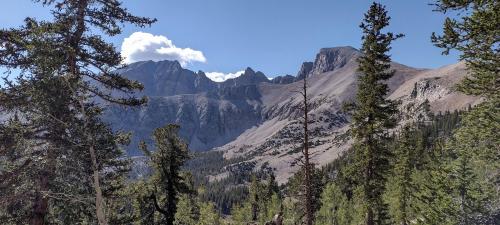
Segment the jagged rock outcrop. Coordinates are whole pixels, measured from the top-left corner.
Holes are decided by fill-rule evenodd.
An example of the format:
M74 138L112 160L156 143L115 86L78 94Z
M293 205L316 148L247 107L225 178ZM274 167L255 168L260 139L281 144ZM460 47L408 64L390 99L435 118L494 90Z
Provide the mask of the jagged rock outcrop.
M221 83L219 83L220 87L233 87L247 85L256 84L264 82L270 82L268 78L261 72L260 71L256 72L252 69L248 67L241 76L235 78L229 79Z
M192 71L182 68L180 64L176 61L166 61L157 62L149 61L133 63L125 68L118 71L122 75L130 79L140 81L144 86L144 90L143 94L147 96L169 96L181 94L191 94L204 92L212 90L217 87L216 83L206 77L204 73L195 73Z
M347 45L346 47L322 48L317 55L311 70L309 76L313 75L317 75L326 72L335 70L341 68L345 65L352 60L354 60L362 54L356 49Z
M301 66L299 72L298 72L295 80L297 81L300 80L304 79L304 77L307 77L309 75L313 68L313 62L304 62Z
M211 80L201 71L195 73L181 67L177 61L163 61L157 62L149 61L134 63L118 71L124 76L139 81L144 84L144 91L138 95L145 95L149 97L148 104L140 108L126 110L120 107L111 106L106 115L106 120L112 124L115 129L130 130L134 132L131 145L127 148L131 155L141 154L136 148L140 140L150 141L151 132L156 128L169 123L181 124L180 135L187 140L192 150L203 151L225 144L234 139L245 130L261 122L261 94L257 86L260 83L271 83L262 72L256 72L248 67L241 76L218 83Z
M276 84L287 84L295 82L296 77L295 77L291 75L286 75L284 76L278 76L272 79L271 82L271 83Z

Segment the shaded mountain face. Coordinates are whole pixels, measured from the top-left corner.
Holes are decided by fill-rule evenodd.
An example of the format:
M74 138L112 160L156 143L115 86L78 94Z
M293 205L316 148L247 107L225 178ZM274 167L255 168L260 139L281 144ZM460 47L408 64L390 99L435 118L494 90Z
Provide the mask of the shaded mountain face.
M119 70L119 73L130 79L140 81L144 86L144 90L143 94L147 96L170 96L184 94L192 94L210 91L216 88L217 84L205 76L205 73L195 73L192 71L182 68L180 64L176 61L162 61L158 62L148 61L132 63L124 69Z
M130 109L124 109L120 107L110 107L105 117L117 130L129 130L134 132L131 145L127 149L130 155L141 154L137 149L137 145L141 140L152 141L150 135L154 129L170 123L175 123L181 125L180 135L187 140L192 150L203 151L225 144L234 139L245 130L261 122L261 95L256 85L263 83L270 83L269 79L261 72L256 72L248 67L241 76L221 82L215 82L206 77L205 72L199 71L198 73L182 68L177 61L163 61L157 62L147 61L134 63L118 71L123 76L143 83L144 91L137 94L148 96L149 100L148 104L140 108Z
M125 109L117 107L110 107L106 116L107 120L117 129L130 130L134 132L131 145L127 148L131 155L139 154L136 147L140 140L151 142L150 135L154 129L169 123L175 123L181 125L180 135L188 141L192 150L203 151L224 145L234 140L242 133L250 128L255 127L272 117L279 116L284 116L283 112L266 105L262 100L268 98L266 92L281 89L277 86L289 87L290 85L294 86L299 78L305 76L311 76L314 71L334 70L340 68L357 55L357 50L353 48L342 47L321 50L314 63L305 62L296 77L289 75L277 77L271 81L261 72L248 68L241 76L221 82L215 82L211 80L201 71L196 73L184 68L176 61L163 61L157 62L149 61L133 63L118 72L129 79L138 81L144 84L144 91L138 95L145 95L149 97L149 103L141 108L131 109ZM281 101L289 101L290 90L286 90L281 98L275 98Z
M303 77L308 77L309 97L314 106L310 113L313 160L318 166L329 163L350 146L351 141L345 138L350 118L341 111L342 102L353 100L356 93L357 73L357 59L362 54L352 47L322 48L313 62L304 62L295 77L289 75L277 77L270 81L263 73L247 68L244 74L239 77L221 82L215 82L207 78L201 70L197 73L182 68L177 62L166 61L160 62L141 62L135 63L120 71L124 76L144 83L145 89L143 93L150 98L148 105L135 109L110 108L107 118L116 129L130 130L134 132L132 143L128 150L131 155L139 154L136 147L139 140L151 141L149 137L154 129L169 123L181 124L180 134L189 143L191 150L204 151L212 149L223 152L225 158L238 158L240 162L247 163L257 169L263 166L271 167L276 174L279 182L284 182L299 168L296 160L300 154L299 143L301 137L300 116L301 97L295 92L301 89ZM477 98L463 95L453 91L453 85L460 81L466 74L464 65L460 63L434 70L418 69L392 62L391 66L397 73L387 82L391 92L389 98L402 101L401 111L413 115L423 115L421 104L428 101L433 112L461 109L478 102Z
M294 83L292 82L296 81L296 77L295 77L291 75L285 75L283 76L278 76L272 79L271 82L271 83L276 84L285 84Z
M295 80L301 80L305 77L308 77L309 73L312 71L313 67L313 62L304 62L301 66L299 72L298 72Z

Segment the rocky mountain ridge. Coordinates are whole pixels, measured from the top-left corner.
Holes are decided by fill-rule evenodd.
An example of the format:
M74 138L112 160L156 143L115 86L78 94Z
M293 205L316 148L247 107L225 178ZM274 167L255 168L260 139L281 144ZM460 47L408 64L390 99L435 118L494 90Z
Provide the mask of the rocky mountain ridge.
M322 48L313 62L304 62L295 77L290 75L277 77L270 81L263 73L247 68L242 76L218 83L208 79L202 71L195 73L182 67L176 62L140 62L131 65L119 72L127 77L144 83L145 89L144 94L150 97L149 105L133 110L111 108L108 118L115 128L134 131L134 140L128 152L132 155L138 154L133 146L140 140L148 138L152 130L167 123L177 123L182 125L181 134L188 142L191 149L198 151L213 149L223 152L226 158L238 158L240 163L252 165L254 169L268 167L276 172L279 182L284 182L298 167L296 160L299 156L300 120L300 96L296 93L302 85L301 79L307 75L310 97L315 106L310 113L313 142L314 162L323 165L333 160L343 151L349 147L350 141L345 138L345 132L348 128L349 117L340 111L342 103L353 99L356 93L357 69L357 59L362 53L352 47ZM433 112L466 108L480 100L454 92L453 85L466 75L464 64L460 63L433 70L413 68L393 62L392 67L397 72L388 82L391 93L389 98L401 100L401 107L409 113L416 113L424 102L428 102Z

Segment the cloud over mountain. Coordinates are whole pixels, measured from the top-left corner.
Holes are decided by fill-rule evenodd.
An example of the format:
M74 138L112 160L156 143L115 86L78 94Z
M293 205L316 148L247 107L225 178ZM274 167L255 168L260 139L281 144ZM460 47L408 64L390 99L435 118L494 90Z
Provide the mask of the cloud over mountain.
M192 48L180 48L174 45L173 42L166 37L161 35L155 35L143 32L136 32L123 40L121 50L121 54L124 59L124 63L127 64L140 61L153 60L151 61L172 60L177 60L182 66L186 66L188 63L197 62L206 62L206 58L201 51L190 49Z
M205 75L210 79L216 82L222 82L229 79L238 77L242 75L245 71L243 69L242 71L238 71L233 73L212 72L206 72Z

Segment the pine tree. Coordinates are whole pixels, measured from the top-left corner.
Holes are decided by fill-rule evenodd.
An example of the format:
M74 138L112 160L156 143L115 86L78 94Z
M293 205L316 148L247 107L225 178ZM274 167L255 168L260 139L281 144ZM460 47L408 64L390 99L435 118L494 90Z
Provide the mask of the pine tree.
M68 158L76 160L81 156L87 156L91 165L91 171L86 171L88 167L82 166L79 171L85 170L90 177L93 189L95 212L99 224L103 225L108 223L106 216L104 193L101 172L110 168L105 168L106 159L102 159L97 157L109 155L99 153L98 139L101 135L96 129L103 124L97 118L102 112L102 108L92 100L99 98L112 103L131 106L143 104L145 100L126 96L143 87L139 83L131 81L120 76L114 72L119 67L122 60L114 46L104 41L100 34L92 34L96 29L107 35L112 36L121 33L121 23L130 23L141 26L152 24L154 20L134 16L127 12L118 1L57 0L53 1L35 1L47 6L54 6L52 11L53 21L45 22L39 22L31 18L26 18L24 26L18 29L0 30L0 37L0 64L16 69L20 69L31 76L34 69L49 67L49 73L59 77L65 86L61 89L68 91L69 104L55 106L64 106L75 111L62 116L72 116L71 122L68 127L77 127L76 133L82 136L77 142L80 149L70 152L75 154L63 154ZM57 197L44 195L35 198L35 206L31 216L31 224L43 224L49 211L49 199L57 199ZM40 182L40 188L45 189L46 184L57 178L49 174L43 172L41 177L47 181ZM56 161L50 158L54 152L49 150L47 167ZM77 154L83 147L89 154ZM120 96L113 95L117 92L123 92ZM82 165L75 162L73 165ZM69 175L59 170L64 175Z
M354 147L356 154L356 164L359 170L364 193L364 199L367 211L365 223L368 225L383 224L387 218L386 205L382 200L389 163L390 153L386 146L389 139L388 130L396 125L395 115L397 108L395 103L385 98L389 90L387 84L382 82L392 77L395 72L389 69L391 60L387 53L390 49L390 45L392 41L402 36L391 33L382 33L383 29L389 25L390 18L387 14L385 7L377 3L373 3L360 26L363 31L363 44L361 49L363 56L359 58L359 66L358 70L361 74L359 78L356 103L350 106L354 111L352 116L353 122L351 130L355 140Z
M18 118L13 118L0 125L0 153L1 157L0 166L0 203L3 207L0 210L0 221L5 224L29 224L30 218L30 213L33 205L31 197L36 193L31 190L36 190L37 182L22 182L25 180L33 181L37 176L35 168L39 168L40 165L29 156L34 153L37 144L24 139L25 135L29 135L29 130L25 129Z
M351 224L352 220L351 216L353 211L352 204L347 197L338 186L334 183L330 183L324 188L321 198L321 207L318 211L316 217L316 224L321 225L332 225Z
M262 184L254 174L251 179L251 183L249 189L249 197L248 201L251 206L251 221L258 221L261 216L262 211L264 211L263 206L263 202L265 201L264 188Z
M231 208L231 213L234 223L235 221L237 225L245 225L249 223L249 221L252 221L252 214L251 216L252 207L249 201L245 201L243 204L239 205L234 205L232 209Z
M395 144L394 159L394 164L392 170L391 177L388 181L388 194L391 201L391 214L395 223L403 225L409 225L414 218L414 199L413 194L416 190L414 176L416 170L418 165L419 159L423 155L420 155L422 146L421 136L417 131L416 123L408 123L402 128Z
M149 182L152 187L152 193L150 193L150 199L154 206L156 211L163 215L161 224L173 225L174 223L179 194L190 192L189 186L186 183L184 177L181 176L181 168L189 158L189 151L185 142L178 136L179 126L170 124L164 127L158 128L153 132L153 139L155 142L155 151L150 153L145 143L141 143L141 148L151 160L151 165L154 172Z
M200 210L198 203L200 200L197 195L197 193L195 189L194 184L193 176L189 173L185 173L183 176L188 187L189 192L181 195L177 204L177 211L175 215L175 225L188 225L195 224L199 219Z
M213 203L202 203L200 209L200 218L197 224L198 225L221 225L220 216L215 210Z
M498 80L500 64L499 38L500 34L500 2L492 0L474 1L438 0L435 5L437 11L445 13L459 13L460 17L451 16L445 19L442 35L432 34L432 40L436 46L444 49L443 53L447 55L451 49L457 50L461 53L460 59L464 61L468 69L468 76L458 85L458 89L466 94L474 95L482 97L484 101L467 112L463 118L462 125L454 134L453 138L448 145L452 159L450 163L450 174L454 179L454 190L456 195L458 211L455 216L459 224L473 224L478 223L485 224L499 222L493 220L500 215L499 184L500 176L498 172L500 165L500 139L498 133L500 129L500 89Z

